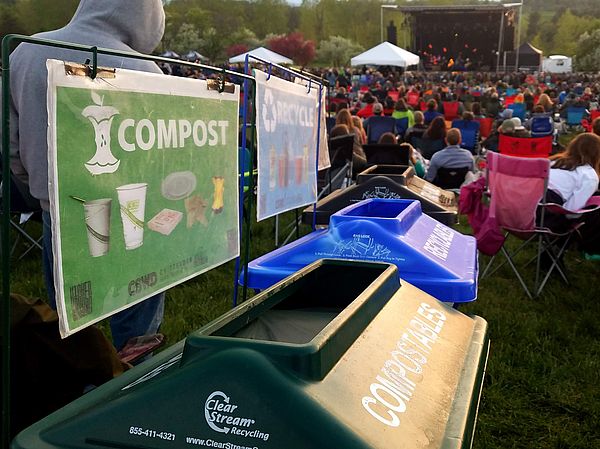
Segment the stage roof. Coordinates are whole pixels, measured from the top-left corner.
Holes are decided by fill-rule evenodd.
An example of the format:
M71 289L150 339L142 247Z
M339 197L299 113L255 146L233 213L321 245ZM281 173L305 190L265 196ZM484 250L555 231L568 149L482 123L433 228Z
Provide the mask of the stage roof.
M503 12L504 10L519 7L521 3L506 3L508 4L488 5L443 5L429 6L425 5L419 6L400 6L395 9L403 13L437 13L442 12L449 13L456 12L454 13L475 12Z

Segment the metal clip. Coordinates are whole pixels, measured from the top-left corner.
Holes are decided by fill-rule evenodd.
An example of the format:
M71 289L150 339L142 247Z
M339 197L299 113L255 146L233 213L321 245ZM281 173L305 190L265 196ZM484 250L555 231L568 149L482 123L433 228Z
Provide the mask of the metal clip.
M86 76L90 77L94 79L93 75L92 68L89 63L88 59L85 64L82 64L70 62L64 62L65 72L67 75L78 76ZM95 77L102 78L115 78L115 68L101 67L96 67Z
M221 79L208 79L207 82L207 90L215 90L220 93L226 92L227 93L235 93L235 84L227 82Z

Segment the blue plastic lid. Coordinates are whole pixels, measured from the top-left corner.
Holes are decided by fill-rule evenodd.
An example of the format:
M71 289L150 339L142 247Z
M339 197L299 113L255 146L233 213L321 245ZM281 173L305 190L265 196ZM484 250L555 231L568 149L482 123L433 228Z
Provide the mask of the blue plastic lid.
M468 302L476 299L478 267L476 241L474 237L462 234L422 213L420 202L413 200L399 199L369 199L349 206L332 215L328 230L317 231L250 262L248 269L248 287L258 289L265 289L301 268L321 258L332 258L394 263L398 268L400 277L440 300L450 302Z

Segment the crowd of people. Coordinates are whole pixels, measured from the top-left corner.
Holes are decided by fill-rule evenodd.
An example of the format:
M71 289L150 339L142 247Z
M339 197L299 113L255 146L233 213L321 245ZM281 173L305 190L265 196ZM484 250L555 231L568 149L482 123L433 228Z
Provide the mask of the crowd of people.
M367 69L338 71L331 69L321 74L330 90L328 105L329 114L335 118L336 123L331 136L351 133L355 134L354 157L360 168L364 162L364 153L360 147L366 143L370 124L379 116L388 116L398 120L405 119L406 128L397 127L391 141L389 133L385 135L385 143L409 145L412 151L411 162L417 174L429 181L439 185L438 174L441 168L452 169L465 168L464 184L483 174L478 168L485 165L485 154L489 151L499 152L499 143L503 136L522 138L536 137L542 121L545 135L552 138L551 160L552 165L548 185L547 200L573 210L581 209L598 191L598 175L600 171L600 114L598 109L600 94L600 76L587 74L548 74L530 75L523 73L498 74L494 73L464 73L375 71ZM588 224L579 231L585 238L584 248L587 253L600 254L598 225L600 220L593 214L585 218ZM559 231L569 224L565 215L547 218L546 224ZM560 134L571 132L589 131L577 135L565 148L559 142ZM581 122L569 123L568 114L573 109L581 111ZM476 130L474 145L466 143L471 129ZM489 123L489 129L483 130L483 122Z

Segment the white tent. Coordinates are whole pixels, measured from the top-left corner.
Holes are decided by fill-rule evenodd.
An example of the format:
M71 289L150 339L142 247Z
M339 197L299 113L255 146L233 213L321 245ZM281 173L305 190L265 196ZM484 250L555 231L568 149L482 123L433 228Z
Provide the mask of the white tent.
M547 58L543 58L542 69L544 72L557 73L568 73L572 72L572 58L562 55L551 55Z
M351 66L368 65L386 65L404 67L418 64L420 59L419 56L392 44L388 42L384 42L351 59Z
M247 54L251 54L251 55L261 59L272 63L281 64L293 64L292 60L284 56L263 47L260 47L250 51L230 58L228 63L244 63ZM249 60L252 62L252 59Z

